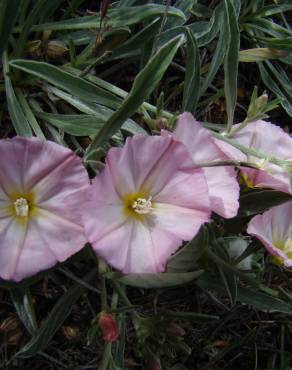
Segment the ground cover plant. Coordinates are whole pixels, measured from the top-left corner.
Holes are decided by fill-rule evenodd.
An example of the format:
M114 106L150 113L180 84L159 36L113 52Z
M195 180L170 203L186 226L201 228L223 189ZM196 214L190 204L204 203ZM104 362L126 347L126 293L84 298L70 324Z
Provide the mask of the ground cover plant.
M271 0L166 1L122 0L115 1L63 0L1 0L0 5L0 95L0 369L195 370L239 369L286 370L292 368L291 343L292 288L291 283L292 247L292 171L291 2Z

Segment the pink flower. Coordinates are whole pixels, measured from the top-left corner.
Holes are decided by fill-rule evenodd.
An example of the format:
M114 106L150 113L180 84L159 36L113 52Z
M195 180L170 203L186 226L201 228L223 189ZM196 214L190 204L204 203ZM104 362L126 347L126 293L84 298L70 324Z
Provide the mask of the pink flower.
M174 138L180 141L186 146L190 153L195 164L224 160L228 158L219 148L210 132L206 129L202 127L200 123L196 121L190 113L184 113L179 116L177 127L173 134ZM203 171L207 181L211 204L211 209L222 217L229 218L236 216L239 206L238 197L239 199L239 185L237 181L237 176L234 168L226 166L220 167L203 167Z
M72 151L54 143L33 138L16 137L12 139L0 140L0 276L5 279L18 281L53 266L59 261L63 261L82 248L86 241L80 219L79 213L84 197L84 192L89 186L88 176L80 160Z
M86 233L95 251L114 267L126 273L143 273L160 272L164 270L167 259L176 251L183 241L192 239L196 234L203 223L208 221L210 216L209 196L205 179L201 170L195 167L184 145L174 140L170 135L150 137L137 135L132 138L127 138L124 148L112 148L107 155L105 170L93 180L90 199L87 207L89 211L84 217L84 221Z
M241 170L246 181L250 187L265 188L270 188L288 193L292 192L290 176L287 169L283 167L274 164L269 161L269 157L275 157L282 160L292 160L292 138L279 127L269 122L259 120L250 123L245 127L229 138L246 147L254 149L264 154L267 158L258 158L254 156L243 154L240 150L225 142L220 140L216 140L217 143L229 158L240 161L246 161L256 165L260 168L256 169L242 167ZM239 125L234 125L233 128L236 129Z
M117 340L120 334L117 321L114 316L110 313L105 312L101 312L100 316L99 317L98 323L101 329L103 337L103 340L107 342L113 342Z
M279 206L274 207L260 215L255 216L248 224L247 232L260 240L270 254L276 257L275 260L287 267L292 266L292 226L291 222L292 218L292 201L291 201Z

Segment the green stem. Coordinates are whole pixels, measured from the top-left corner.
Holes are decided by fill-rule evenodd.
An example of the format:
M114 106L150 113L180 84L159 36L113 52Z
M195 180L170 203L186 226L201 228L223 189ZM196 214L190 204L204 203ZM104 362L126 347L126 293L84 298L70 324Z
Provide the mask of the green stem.
M242 161L225 160L223 161L216 161L206 162L196 163L196 166L201 168L202 167L211 167L226 166L245 167L256 169L258 169L258 166L254 165L254 164Z
M126 306L132 306L131 302L130 301L124 291L121 287L120 284L113 280L111 281L114 288ZM129 312L131 316L133 324L136 330L138 327L140 317L136 311L134 310L130 310Z
M112 355L111 352L112 343L111 342L107 342L104 347L104 349L102 358L101 363L99 367L99 370L108 370L108 366Z
M249 154L255 157L260 158L266 159L267 155L257 150L249 148L245 146L240 144L237 142L233 140L231 140L224 135L214 132L213 131L213 136L220 140L221 140L226 142L232 146L238 149L245 154ZM292 161L290 160L281 160L277 158L270 156L268 156L268 158L269 162L273 163L279 166L283 166L292 167Z

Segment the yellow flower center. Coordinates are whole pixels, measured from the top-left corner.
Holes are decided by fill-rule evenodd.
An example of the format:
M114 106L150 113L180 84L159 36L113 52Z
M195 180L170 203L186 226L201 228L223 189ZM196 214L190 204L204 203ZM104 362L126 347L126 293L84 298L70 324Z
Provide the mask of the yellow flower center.
M140 192L138 193L130 194L125 196L124 199L124 210L127 216L130 216L137 219L142 220L144 215L151 213L153 210L152 197L147 195L145 192Z
M35 215L37 211L37 207L35 201L35 197L33 193L31 192L10 192L9 196L11 203L8 205L7 210L7 215L13 216L17 218L20 223L22 223L26 224L27 220Z
M142 198L138 198L133 202L131 206L134 211L135 212L139 214L146 214L150 213L153 209L151 199L152 201L152 199L151 195L148 199Z
M290 238L289 238L285 241L274 241L274 243L275 247L283 251L289 259L292 259L292 239ZM272 261L276 264L282 266L284 265L284 259L281 257L272 256Z
M24 217L28 217L29 213L29 205L28 200L22 197L20 198L19 198L14 202L15 212L17 216Z

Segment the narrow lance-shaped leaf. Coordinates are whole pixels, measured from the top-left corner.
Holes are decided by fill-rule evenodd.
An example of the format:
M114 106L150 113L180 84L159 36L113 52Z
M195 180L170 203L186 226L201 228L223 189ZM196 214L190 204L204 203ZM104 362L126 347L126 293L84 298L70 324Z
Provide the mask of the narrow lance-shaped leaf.
M182 106L184 111L195 113L195 111L199 96L200 76L200 60L199 51L196 39L190 30L186 27L186 32L187 44L186 42L187 51L186 70L184 84L183 98L183 102Z
M237 84L238 68L239 54L240 36L238 24L236 15L234 7L230 0L224 0L225 10L225 25L226 29L225 34L229 36L229 40L228 47L224 62L224 86L226 101L226 107L228 120L227 125L227 132L229 132L233 123L234 113L236 104L237 92Z
M255 190L242 195L240 199L240 207L239 211L238 216L242 217L254 215L254 214L263 212L268 209L275 206L279 205L288 201L292 201L292 195L290 194L280 192L275 190L265 189Z
M27 287L18 287L10 290L10 295L18 315L18 316L30 334L33 334L37 330L37 326L34 308L31 298L29 288Z
M107 15L108 18L107 23L111 28L115 28L127 26L141 22L147 19L148 20L164 14L166 6L157 4L147 4L139 6L119 7L109 9ZM100 25L100 16L96 15L92 16L86 16L55 22L36 25L33 28L34 31L62 30L93 29L91 28L99 29ZM186 19L184 13L175 7L169 7L168 12L168 16L180 17L185 21Z
M79 297L83 294L86 289L85 286L78 283L76 283L60 298L53 308L45 321L39 330L35 332L35 334L32 338L16 355L17 357L24 358L28 358L45 349L48 344L56 332L61 326L67 317L70 313L73 305ZM83 279L83 280L87 281L91 280L96 273L96 270L94 269L87 274Z
M5 48L8 42L10 34L12 30L18 14L18 0L2 0L0 3L0 56L2 55L1 54Z
M228 38L226 34L225 29L223 26L223 17L220 12L218 23L219 22L221 22L221 27L218 42L217 40L217 45L213 55L212 60L209 67L208 72L205 79L202 84L202 86L200 89L200 96L203 95L213 80L223 61L225 53L226 53L227 41Z
M7 54L5 51L3 54L3 70L4 74L5 86L6 95L7 99L8 109L12 123L17 134L17 135L30 137L32 134L30 126L18 101L13 88L11 80L9 74L9 67Z
M200 276L204 271L202 270L195 271L182 273L158 273L154 274L150 273L142 274L130 274L122 275L114 273L107 273L105 277L115 280L126 285L143 288L160 288L173 287L187 284Z
M149 61L143 69L137 76L134 82L133 87L121 106L110 118L94 139L88 151L98 147L99 146L113 135L130 116L135 113L140 106L150 95L159 83L164 73L168 67L182 42L182 37L176 37L159 50Z
M203 226L195 237L176 253L168 262L166 271L170 273L179 273L184 272L193 271L196 265L197 260L201 257L209 243L209 236L208 229Z
M268 88L280 99L280 103L282 107L286 110L287 114L292 117L292 105L280 88L278 83L272 78L270 73L269 72L261 62L259 62L258 65L260 72L262 80L267 87Z
M58 87L84 100L101 104L113 108L117 108L120 104L121 100L114 95L80 77L71 74L57 67L47 63L27 60L13 60L9 63L12 67L16 68L45 80L53 85Z

